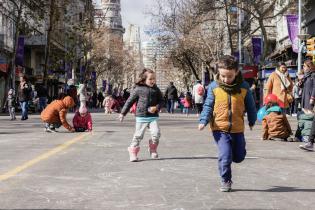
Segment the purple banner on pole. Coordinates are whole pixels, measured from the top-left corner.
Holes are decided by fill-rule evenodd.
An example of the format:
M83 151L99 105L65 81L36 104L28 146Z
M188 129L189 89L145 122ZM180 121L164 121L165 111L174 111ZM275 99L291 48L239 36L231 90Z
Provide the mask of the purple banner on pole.
M65 69L67 76L68 79L70 79L72 78L72 65L70 63L66 63L66 68L65 66L66 70Z
M24 37L19 37L18 39L18 43L16 53L15 61L16 65L18 65L23 66L24 64Z
M239 60L239 52L237 51L233 53L233 55L238 62Z
M259 64L260 63L260 59L262 54L262 39L259 37L252 37L253 54L254 62L255 64Z
M298 48L298 16L296 15L288 15L286 16L287 18L288 31L289 37L290 39L292 44L292 48L295 53L298 53L299 49Z
M94 81L96 81L96 72L94 70L91 74L91 79Z
M80 69L80 76L83 76L85 73L85 66L81 66Z

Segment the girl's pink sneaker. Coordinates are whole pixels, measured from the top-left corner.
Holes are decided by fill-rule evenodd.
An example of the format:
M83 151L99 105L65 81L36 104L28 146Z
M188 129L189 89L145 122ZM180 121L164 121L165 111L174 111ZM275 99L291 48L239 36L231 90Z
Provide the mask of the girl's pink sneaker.
M151 140L149 140L149 150L151 158L155 158L154 159L158 158L158 155L157 150L158 144L153 143L153 141Z
M137 162L138 160L138 159L137 155L140 150L140 147L128 147L129 154L130 158L130 162Z

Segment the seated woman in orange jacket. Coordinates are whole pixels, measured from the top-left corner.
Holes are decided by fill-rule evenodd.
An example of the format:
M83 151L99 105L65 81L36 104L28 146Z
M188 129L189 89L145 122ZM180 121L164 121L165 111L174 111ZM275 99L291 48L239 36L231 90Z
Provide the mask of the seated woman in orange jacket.
M42 121L45 123L45 131L48 132L56 132L55 128L59 128L62 124L68 131L73 132L76 130L67 122L66 118L66 115L69 109L75 106L75 103L72 97L68 96L67 96L62 99L58 100L55 100L51 103L42 111L41 116Z

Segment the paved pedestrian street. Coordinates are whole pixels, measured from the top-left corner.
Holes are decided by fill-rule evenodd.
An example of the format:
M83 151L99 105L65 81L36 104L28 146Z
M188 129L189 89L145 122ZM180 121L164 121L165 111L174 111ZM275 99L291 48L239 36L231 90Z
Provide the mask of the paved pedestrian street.
M261 141L261 125L257 125L253 131L246 130L247 146L247 158L242 164L233 164L233 193L223 193L219 191L220 183L217 167L217 151L208 128L201 132L197 130L197 119L195 115L188 118L180 114L171 115L161 114L160 125L162 134L159 150L160 159L154 160L150 159L147 149L149 136L148 132L141 145L140 156L141 161L136 163L130 163L127 148L133 135L135 125L133 116L129 115L122 124L117 119L118 115L105 115L101 113L93 113L94 132L90 133L69 133L62 127L58 133L45 133L38 115L31 115L28 121L17 121L10 122L6 116L0 116L0 209L132 209L136 210L147 209L191 210L210 209L315 209L315 181L314 177L315 165L315 153L303 151L297 148L300 143L267 141ZM295 119L290 118L292 129L296 127ZM68 114L68 120L72 119L73 114Z

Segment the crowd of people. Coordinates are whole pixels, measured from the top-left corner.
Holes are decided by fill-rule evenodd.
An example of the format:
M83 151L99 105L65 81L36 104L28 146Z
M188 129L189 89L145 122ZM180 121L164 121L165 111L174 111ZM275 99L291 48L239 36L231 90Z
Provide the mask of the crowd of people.
M136 118L135 132L128 149L131 162L137 162L141 143L146 129L150 129L149 151L152 158L158 158L157 148L159 144L161 133L159 125L159 114L165 105L168 113L173 114L178 103L183 114L188 115L193 107L199 118L198 130L203 130L207 124L210 124L214 139L217 145L219 153L218 163L221 180L221 191L226 192L231 191L232 181L232 175L231 166L232 162L239 163L245 159L246 149L244 117L246 112L250 131L254 126L257 119L262 122L263 131L261 136L263 140L286 141L297 141L306 142L299 147L304 150L313 151L313 147L315 135L315 121L313 108L315 103L315 66L311 60L304 61L303 72L299 72L295 83L291 79L286 65L282 63L269 77L265 85L263 106L257 113L253 90L245 80L238 68L238 63L233 56L223 56L218 62L218 73L208 87L205 87L197 80L191 91L179 94L172 81L163 94L157 86L155 72L149 69L144 69L131 92L126 89L120 94L112 94L94 93L89 97L86 81L79 85L78 89L74 86L69 87L66 94L59 95L57 99L47 105L47 92L44 87L40 86L35 95L25 77L21 77L18 93L18 100L22 109L22 120L28 120L27 109L29 100L36 95L40 104L41 118L45 125L45 132L55 132L61 125L71 132L79 132L92 131L92 117L88 109L92 107L104 108L104 114L110 114L114 112L120 113L119 118L122 123L127 114L133 112ZM16 100L14 91L10 88L6 104L12 120L16 119L14 111ZM292 106L298 121L296 131L294 135L287 116L291 111ZM66 114L72 108L75 112L71 125L67 122Z

